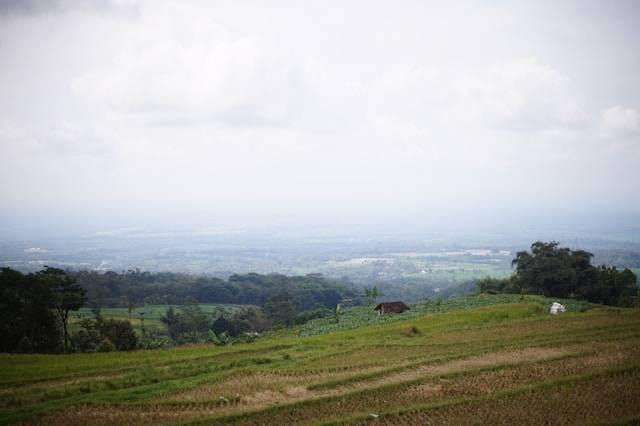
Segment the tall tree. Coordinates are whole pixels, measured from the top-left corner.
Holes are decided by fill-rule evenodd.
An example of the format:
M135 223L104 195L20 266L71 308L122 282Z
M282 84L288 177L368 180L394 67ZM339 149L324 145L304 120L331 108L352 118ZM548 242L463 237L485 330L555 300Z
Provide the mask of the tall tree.
M636 277L629 268L619 272L615 267L604 266L596 267L591 264L592 254L583 250L573 250L559 247L557 242L537 242L531 245L531 253L524 251L518 252L512 264L517 267L513 279L524 292L542 293L546 296L559 297L578 297L597 303L616 305L626 305L633 304L638 294L638 289L636 285Z
M555 242L544 243L539 241L532 244L531 253L524 251L518 252L512 263L516 268L515 277L516 285L524 292L542 293L546 296L557 297L564 297L574 294L579 282L586 279L594 279L595 267L591 265L590 261L593 256L592 254L581 250L573 252L569 249L558 247L559 243Z
M181 322L180 320L181 326L180 327L188 341L195 344L205 338L209 329L210 323L209 315L205 312L197 304L190 304L182 307Z
M371 306L375 303L379 295L379 292L376 285L373 287L368 287L364 289L365 291L365 298L367 299L367 303L370 307Z
M52 310L52 292L32 274L25 275L10 268L0 268L0 352L54 352L58 350L60 343L60 329L55 315Z
M264 311L266 315L274 324L288 326L292 325L298 312L298 308L294 299L287 293L283 293L269 299L264 306Z
M68 328L69 312L80 309L86 301L86 291L77 284L75 280L66 274L64 270L45 266L45 269L36 273L36 279L51 291L53 308L56 314L63 332L63 343L65 351L69 351L71 343Z
M597 279L593 282L587 282L580 285L577 290L578 296L594 302L611 305L626 306L631 306L638 295L637 279L631 270L627 269L620 271L615 267L611 267L602 265L597 270Z
M169 336L173 342L177 342L179 337L181 316L174 311L173 307L170 307L166 312L161 318L161 320L167 328L167 332Z

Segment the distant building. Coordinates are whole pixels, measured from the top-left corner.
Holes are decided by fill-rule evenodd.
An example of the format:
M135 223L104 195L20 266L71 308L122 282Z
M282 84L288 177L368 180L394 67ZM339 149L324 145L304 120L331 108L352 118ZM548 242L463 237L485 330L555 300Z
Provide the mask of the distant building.
M410 309L407 305L400 301L393 302L387 302L378 304L373 310L377 310L379 315L392 313L402 313Z

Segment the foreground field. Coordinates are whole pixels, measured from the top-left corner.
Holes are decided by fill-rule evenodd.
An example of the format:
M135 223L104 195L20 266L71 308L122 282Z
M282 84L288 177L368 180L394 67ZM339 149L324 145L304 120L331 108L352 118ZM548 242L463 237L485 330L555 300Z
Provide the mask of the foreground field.
M375 423L390 424L450 424L631 423L640 421L640 316L639 311L596 309L553 317L544 312L539 302L495 305L454 312L428 314L405 320L301 338L298 328L249 343L227 347L197 346L154 351L56 356L34 355L0 356L0 421L4 423L49 424L154 424L171 423L296 424Z

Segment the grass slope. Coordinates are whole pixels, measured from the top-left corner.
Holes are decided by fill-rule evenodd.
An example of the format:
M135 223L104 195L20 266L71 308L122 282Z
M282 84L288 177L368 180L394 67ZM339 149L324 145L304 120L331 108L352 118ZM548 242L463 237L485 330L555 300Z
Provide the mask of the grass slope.
M332 317L316 319L308 322L300 328L301 336L317 335L342 330L358 328L366 325L381 324L417 318L429 314L456 311L500 304L527 303L535 303L540 305L541 309L548 312L552 303L556 301L564 305L569 312L576 312L585 311L595 306L589 303L572 299L554 299L531 295L497 294L499 295L484 295L461 297L444 300L426 300L415 303L409 304L410 310L400 315L386 315L380 316L373 310L373 306L348 308L344 310L338 322Z
M382 323L300 337L305 328L284 330L250 344L219 347L201 345L171 349L122 353L65 355L0 355L0 422L36 424L176 424L192 423L215 424L355 424L372 422L389 424L494 423L527 424L578 422L583 423L630 423L640 417L640 311L598 308L551 317L540 307L548 301L528 299L510 304L499 296L483 296L467 300L468 309L434 313L411 313L412 317L397 316Z

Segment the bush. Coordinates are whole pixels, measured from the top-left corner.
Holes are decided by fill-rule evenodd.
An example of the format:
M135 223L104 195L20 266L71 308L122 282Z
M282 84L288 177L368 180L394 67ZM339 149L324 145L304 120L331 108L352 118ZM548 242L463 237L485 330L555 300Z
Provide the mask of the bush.
M82 329L75 333L71 337L72 346L76 352L95 352L97 347L101 341L101 337L97 331L93 330Z
M172 346L172 342L170 338L159 333L154 331L148 331L143 334L143 336L139 339L138 348L143 349L157 349L164 348Z
M98 346L97 348L97 352L112 352L117 351L117 347L116 346L109 338L105 338Z
M137 349L136 348L138 344L138 339L129 321L127 320L116 320L112 319L106 320L98 319L96 322L96 327L99 331L102 338L107 338L116 346L118 350L124 351Z
M294 324L303 324L313 319L322 318L330 316L334 314L334 311L323 306L317 306L313 309L301 312L297 314L294 320Z
M71 341L75 350L79 352L92 352L99 351L98 347L107 339L119 350L124 351L136 349L138 343L138 339L129 321L125 320L113 320L115 319L104 320L101 316L94 320L85 319L80 322L81 330L75 333L71 337Z
M208 330L208 336L207 340L211 343L218 346L230 345L234 342L226 331L219 334L216 334L213 330Z
M480 292L489 294L504 293L519 293L522 291L517 286L515 282L512 278L499 279L488 277L478 281L477 285Z

